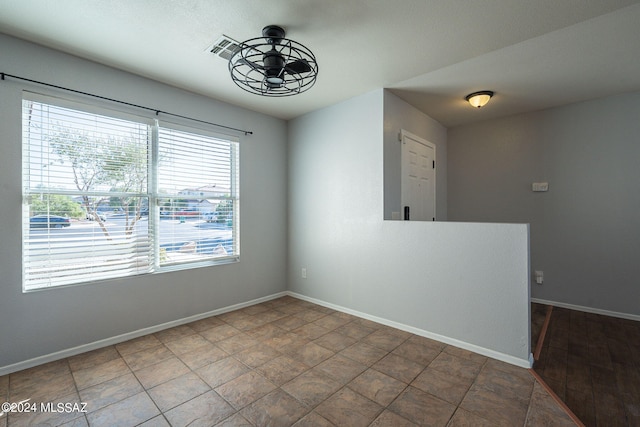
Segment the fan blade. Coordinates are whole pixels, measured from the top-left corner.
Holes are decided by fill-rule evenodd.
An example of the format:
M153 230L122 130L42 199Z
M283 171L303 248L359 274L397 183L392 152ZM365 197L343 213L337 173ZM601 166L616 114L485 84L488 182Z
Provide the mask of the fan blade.
M300 59L289 63L285 66L285 71L290 74L298 74L306 72L310 72L312 69L307 60L303 59Z
M246 65L255 70L261 70L263 67L255 63L244 58L239 58L236 62L236 64L241 64Z

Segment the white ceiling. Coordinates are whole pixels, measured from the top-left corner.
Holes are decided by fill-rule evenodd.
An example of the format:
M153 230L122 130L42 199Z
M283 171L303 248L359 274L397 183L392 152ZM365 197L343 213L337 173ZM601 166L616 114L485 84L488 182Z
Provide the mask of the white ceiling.
M242 0L1 0L0 5L0 32L5 33L224 101L285 119L291 118L385 86L447 127L570 103L640 89L640 0ZM272 23L285 27L288 37L308 46L317 57L320 72L316 85L301 95L283 98L267 98L245 92L232 83L225 61L210 54L207 48L223 34L240 41L259 36L263 27ZM463 99L466 94L479 90L495 90L496 97L482 110L473 109ZM29 77L29 70L24 70L23 77Z

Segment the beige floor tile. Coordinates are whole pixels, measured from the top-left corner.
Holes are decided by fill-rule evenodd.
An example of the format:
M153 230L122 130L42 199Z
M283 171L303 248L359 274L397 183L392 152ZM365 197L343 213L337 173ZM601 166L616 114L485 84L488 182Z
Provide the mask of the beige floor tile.
M173 357L134 372L136 376L145 389L148 389L180 376L189 372L191 370L176 357Z
M155 337L160 341L166 344L168 342L188 336L196 333L193 329L186 325L180 325L178 326L163 330L154 334Z
M248 420L256 426L289 426L293 424L307 413L308 409L295 399L281 390L275 390L246 407L240 412L242 416Z
M266 345L261 343L260 343L234 354L234 357L248 366L252 368L258 367L276 358L281 356L281 353Z
M461 403L460 407L481 417L495 423L495 425L505 426L522 425L525 421L528 405L522 401L517 399L511 399L501 396L483 388L473 385Z
M308 309L295 314L293 315L302 319L306 322L313 322L322 318L326 316L327 314L321 312L313 309Z
M206 330L200 333L201 336L213 343L229 338L242 332L238 330L227 324L223 324Z
M315 369L324 372L324 374L334 379L343 385L347 383L359 375L367 369L367 366L361 363L338 354L337 354L317 365Z
M195 371L210 387L215 388L249 371L249 369L243 364L232 357L231 356L200 368Z
M573 421L559 406L555 401L543 388L538 382L535 382L525 425L530 427L546 425L551 425L560 427L564 426L569 427L576 425Z
M287 315L287 316L277 320L273 322L274 325L284 330L290 331L298 328L308 323L303 318L292 315Z
M389 405L408 385L402 382L373 369L369 369L363 373L348 384L348 387L364 396L385 407Z
M520 368L522 372L515 373L493 368L490 366L485 366L475 380L475 387L479 387L490 391L493 393L509 399L516 399L526 403L529 402L535 381L533 377L523 368Z
M213 344L209 343L208 344L191 351L178 355L179 359L191 369L194 370L227 357L230 355Z
M310 341L293 333L289 332L284 333L264 340L262 342L267 345L280 352L285 353L292 351L304 345Z
M429 368L462 378L473 379L477 376L484 363L470 359L456 356L448 353L442 352L429 364Z
M360 340L379 329L366 325L362 324L358 321L354 321L341 326L334 331L338 333L350 337L356 340Z
M135 395L108 406L92 413L87 414L87 418L91 426L132 426L140 424L153 418L160 414L157 407L144 391Z
M338 352L348 347L353 344L357 341L356 339L339 333L334 331L332 331L312 341L313 342L334 352Z
M216 388L215 391L228 402L237 410L239 410L277 388L277 386L269 381L261 375L254 371L250 371Z
M428 367L411 383L412 386L431 394L445 401L458 406L468 391L473 382L473 378L464 378L439 371Z
M408 337L392 333L385 330L378 330L363 338L361 341L368 344L386 351L390 352L404 342Z
M75 371L92 367L118 358L121 356L113 345L107 347L101 348L68 358L69 365L72 371Z
M82 404L77 392L72 393L58 398L45 399L40 401L32 400L26 403L36 404L35 410L30 408L31 412L11 413L6 416L7 425L11 427L20 427L45 426L52 425L56 426L67 423L79 418L83 418L85 414L82 411ZM65 409L58 411L58 404L69 405L69 410ZM52 410L42 410L42 403L51 405Z
M327 315L313 322L315 324L329 330L333 330L338 328L350 322L351 319L339 316L337 312L333 314Z
M118 352L123 356L127 354L133 353L160 345L162 343L153 335L148 335L140 337L120 343L115 346Z
M93 367L76 371L73 374L78 390L81 390L126 374L130 373L131 371L125 362L121 357L102 364L94 366Z
M209 386L192 371L179 377L175 378L148 390L148 393L161 411L165 412L191 399L211 390Z
M405 341L392 351L392 353L418 363L426 367L428 365L440 354L441 350L437 348L437 346L426 345L419 340L413 340L412 337Z
M288 352L290 356L310 367L312 367L318 364L334 355L332 351L311 342L310 342Z
M235 413L235 414L215 425L215 427L254 427L248 420L239 413Z
M144 389L132 373L128 373L118 377L84 389L79 391L82 401L87 402L87 410L91 413L109 405L144 391Z
M472 413L461 408L458 408L451 419L447 425L447 427L495 427L496 424L492 421L484 419L479 416ZM553 426L553 424L548 424L549 427Z
M246 332L251 338L255 339L260 341L265 340L284 333L284 329L283 329L271 323L266 324L250 330Z
M386 351L359 341L343 350L339 354L368 366L371 366L388 354Z
M77 392L76 391L76 385L73 377L66 365L62 365L63 368L59 373L51 372L42 377L37 374L30 377L17 380L12 374L9 391L9 398L0 403L7 401L14 402L19 402L29 398L33 402L44 402Z
M342 384L330 378L321 372L313 369L300 375L291 381L281 386L282 390L294 397L299 401L311 408L315 407L331 395L341 388Z
M169 423L168 423L163 415L159 415L143 423L138 425L137 427L171 427Z
M187 324L190 328L197 332L201 332L224 324L224 322L218 318L214 316L202 319Z
M367 426L377 418L384 408L376 403L370 400L348 388L343 388L317 407L315 411L320 415L334 424L341 426L362 427Z
M0 401L20 396L45 401L64 399L87 401L89 414L22 416L16 413L0 417L0 427L11 427L39 423L78 427L92 425L135 425L165 427L169 425L238 426L301 426L364 425L397 427L419 425L463 426L564 425L568 418L546 390L539 386L527 370L462 349L291 297L285 297L198 321L19 372L0 378ZM637 334L636 322L629 322L626 329L595 322L596 317L583 315L581 328L609 345L609 357L585 346L600 362L609 361L610 370L589 364L589 379L595 379L602 389L606 372L614 376L625 399L615 407L618 412L632 419L638 412L636 380L640 373L629 369L620 354L640 350L627 336ZM576 346L563 331L551 331L556 344ZM612 388L603 388L597 396L600 401L612 397ZM593 421L607 415L600 409L591 413ZM564 329L574 320L566 316ZM567 372L575 377L581 373Z
M131 369L135 371L157 363L175 356L165 345L161 344L153 347L152 347L133 353L128 353L123 356L123 358Z
M208 427L216 424L234 414L235 410L221 397L213 391L209 391L170 410L165 413L166 418L172 426Z
M296 422L292 427L334 427L334 425L327 420L316 413L315 412L311 412Z
M388 410L384 410L380 415L369 427L417 427L417 424L413 423L410 421Z
M300 336L309 340L314 340L330 332L329 330L323 327L316 325L312 323L309 323L302 326L291 331L292 332Z
M272 382L279 386L291 380L309 369L308 366L288 356L284 355L270 361L255 369Z
M424 368L424 365L394 354L389 354L383 358L372 366L375 369L407 384L411 383L421 372Z
M174 354L179 355L192 351L204 346L211 344L208 340L197 334L193 334L174 340L170 341L165 344Z
M259 342L248 335L244 333L241 333L217 342L215 344L223 350L230 354L233 354L252 346L257 344Z
M455 411L456 406L439 399L432 395L416 388L409 386L389 407L390 410L419 425L432 426L445 426Z

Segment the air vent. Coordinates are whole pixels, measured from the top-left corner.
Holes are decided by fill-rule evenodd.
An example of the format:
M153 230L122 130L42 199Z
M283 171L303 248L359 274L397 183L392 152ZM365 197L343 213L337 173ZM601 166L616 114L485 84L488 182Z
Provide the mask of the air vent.
M236 41L225 35L222 35L208 50L215 55L220 57L228 61L240 48L240 43Z

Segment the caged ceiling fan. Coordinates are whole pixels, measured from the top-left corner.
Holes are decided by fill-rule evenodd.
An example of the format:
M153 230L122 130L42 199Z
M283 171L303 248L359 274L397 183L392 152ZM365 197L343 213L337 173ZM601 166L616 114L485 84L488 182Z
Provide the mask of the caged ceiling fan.
M318 72L318 65L312 52L302 44L285 38L285 29L275 25L270 25L263 28L262 37L250 39L240 43L239 50L229 59L229 70L234 83L246 91L263 96L280 97L289 96L301 93L311 88L316 80Z

